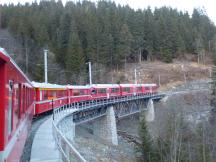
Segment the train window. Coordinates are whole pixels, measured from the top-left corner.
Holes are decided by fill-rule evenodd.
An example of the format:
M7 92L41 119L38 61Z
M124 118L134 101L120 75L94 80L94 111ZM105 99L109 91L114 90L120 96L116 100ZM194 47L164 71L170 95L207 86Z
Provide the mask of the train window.
M56 97L57 95L56 96L56 91L53 91L52 93L52 97Z
M136 91L142 91L142 87L136 87Z
M124 87L123 90L125 92L130 92L130 87Z
M48 99L48 91L44 90L46 91L43 91L43 99L46 100Z
M92 95L96 94L96 90L94 88L91 92Z
M85 90L80 90L80 95L85 95Z
M40 94L39 95L40 99L39 99L41 102L42 98L42 90L40 90Z
M24 100L25 103L24 112L26 112L27 106L27 87L25 87L24 90L25 91Z
M99 90L98 88L98 93L106 93L106 88L100 88Z
M79 90L75 90L74 88L73 92L73 96L79 96L80 95L80 91Z
M119 92L119 89L117 88L112 88L111 91L111 93L115 93Z
M13 81L11 80L9 80L9 86L8 101L8 134L11 134L12 130L12 108L13 94Z
M145 87L146 90L150 90L150 88L149 87Z
M24 88L26 87L22 86L22 94L21 98L22 102L21 113L23 113L24 112L25 100L24 101L25 89Z
M18 108L19 118L21 118L21 112L22 114L21 109L21 84L19 84L18 87L18 94L17 92L18 98Z

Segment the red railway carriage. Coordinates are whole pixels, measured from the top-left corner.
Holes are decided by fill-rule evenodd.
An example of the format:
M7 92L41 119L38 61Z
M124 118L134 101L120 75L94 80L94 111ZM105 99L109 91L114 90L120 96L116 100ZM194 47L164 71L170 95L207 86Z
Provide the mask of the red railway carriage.
M142 87L142 84L135 84L134 86L135 94L140 94L145 93L145 89L143 85Z
M60 107L60 106L68 104L67 88L66 86L56 85L57 84L42 83L32 82L33 85L35 89L36 94L36 98L34 114L37 115L42 114L40 113L46 112L53 109L54 108Z
M34 91L30 81L28 79L20 69L9 56L4 49L0 48L0 162L6 161L11 162L19 162L21 157L24 146L31 124L33 114L34 102Z
M120 96L121 96L120 86L117 84L110 84L108 88L109 96L109 97Z
M158 88L157 84L142 84L142 86L143 86L145 90L144 89L144 93L156 93Z
M120 84L121 91L121 95L123 96L130 95L135 95L136 93L135 84Z
M68 102L70 103L83 101L92 99L91 98L90 89L90 87L86 85L87 86L73 86L69 85L67 86L68 92Z
M92 99L108 98L115 96L120 96L121 94L120 90L120 86L117 84L94 84L96 85L92 85L91 88L91 93Z

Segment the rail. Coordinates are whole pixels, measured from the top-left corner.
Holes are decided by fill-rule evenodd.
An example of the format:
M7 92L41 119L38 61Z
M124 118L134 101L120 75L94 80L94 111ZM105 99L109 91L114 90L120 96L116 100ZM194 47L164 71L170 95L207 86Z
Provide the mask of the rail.
M103 99L91 100L84 102L76 102L57 108L53 110L53 119L55 122L56 123L60 122L61 120L70 114L76 111L73 110L79 111L96 107L102 106L119 103L121 102L125 102L133 100L143 99L148 98L159 99L166 95L163 93L157 93L153 94L149 93L150 94L140 94L128 96L122 96L124 97L117 96L107 99Z
M53 121L53 135L58 148L61 154L62 160L65 162L65 161L69 162L73 161L80 162L87 162L71 143L64 135L60 130L54 123Z
M62 132L60 124L63 119L69 115L75 113L75 112L88 109L117 103L130 101L133 100L149 98L157 99L161 98L166 94L160 93L162 94L154 93L156 94L152 94L148 93L150 94L140 94L129 96L119 97L117 96L112 98L106 99L102 99L92 100L84 102L76 102L66 105L60 107L55 109L53 109L53 123L52 121L53 129L53 135L56 142L58 148L61 154L63 161L71 162L72 161L83 162L87 162L71 143Z

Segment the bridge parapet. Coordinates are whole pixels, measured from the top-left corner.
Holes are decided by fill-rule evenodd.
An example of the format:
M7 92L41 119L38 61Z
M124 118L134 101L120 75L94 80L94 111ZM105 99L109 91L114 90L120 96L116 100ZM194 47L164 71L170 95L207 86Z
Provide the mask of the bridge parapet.
M106 117L103 117L108 130L110 129L107 135L110 135L112 144L118 144L117 138L116 127L114 130L113 124L115 116L112 106L117 104L124 103L128 103L132 101L141 100L147 100L151 99L155 100L163 98L166 95L161 93L162 94L150 94L130 96L110 98L111 99L106 99L76 103L69 104L53 110L53 135L55 139L58 148L61 154L63 160L69 162L73 161L84 162L86 161L80 153L76 149L72 144L73 138L75 135L75 125L82 124L80 123L86 122L94 118L98 118L106 115ZM67 117L71 117L70 122L63 122Z
M84 158L77 150L75 147L73 147L72 143L68 140L58 127L53 123L53 134L56 144L58 148L63 161L72 162L72 161L75 162L87 162Z

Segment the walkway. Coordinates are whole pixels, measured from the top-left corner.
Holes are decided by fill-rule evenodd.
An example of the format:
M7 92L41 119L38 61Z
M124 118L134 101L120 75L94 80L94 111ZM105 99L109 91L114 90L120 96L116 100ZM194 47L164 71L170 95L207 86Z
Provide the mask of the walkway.
M62 162L62 161L59 156L59 152L56 146L55 145L55 141L52 134L52 117L51 117L43 123L39 128L36 133L34 139L31 152L31 158L30 162Z

